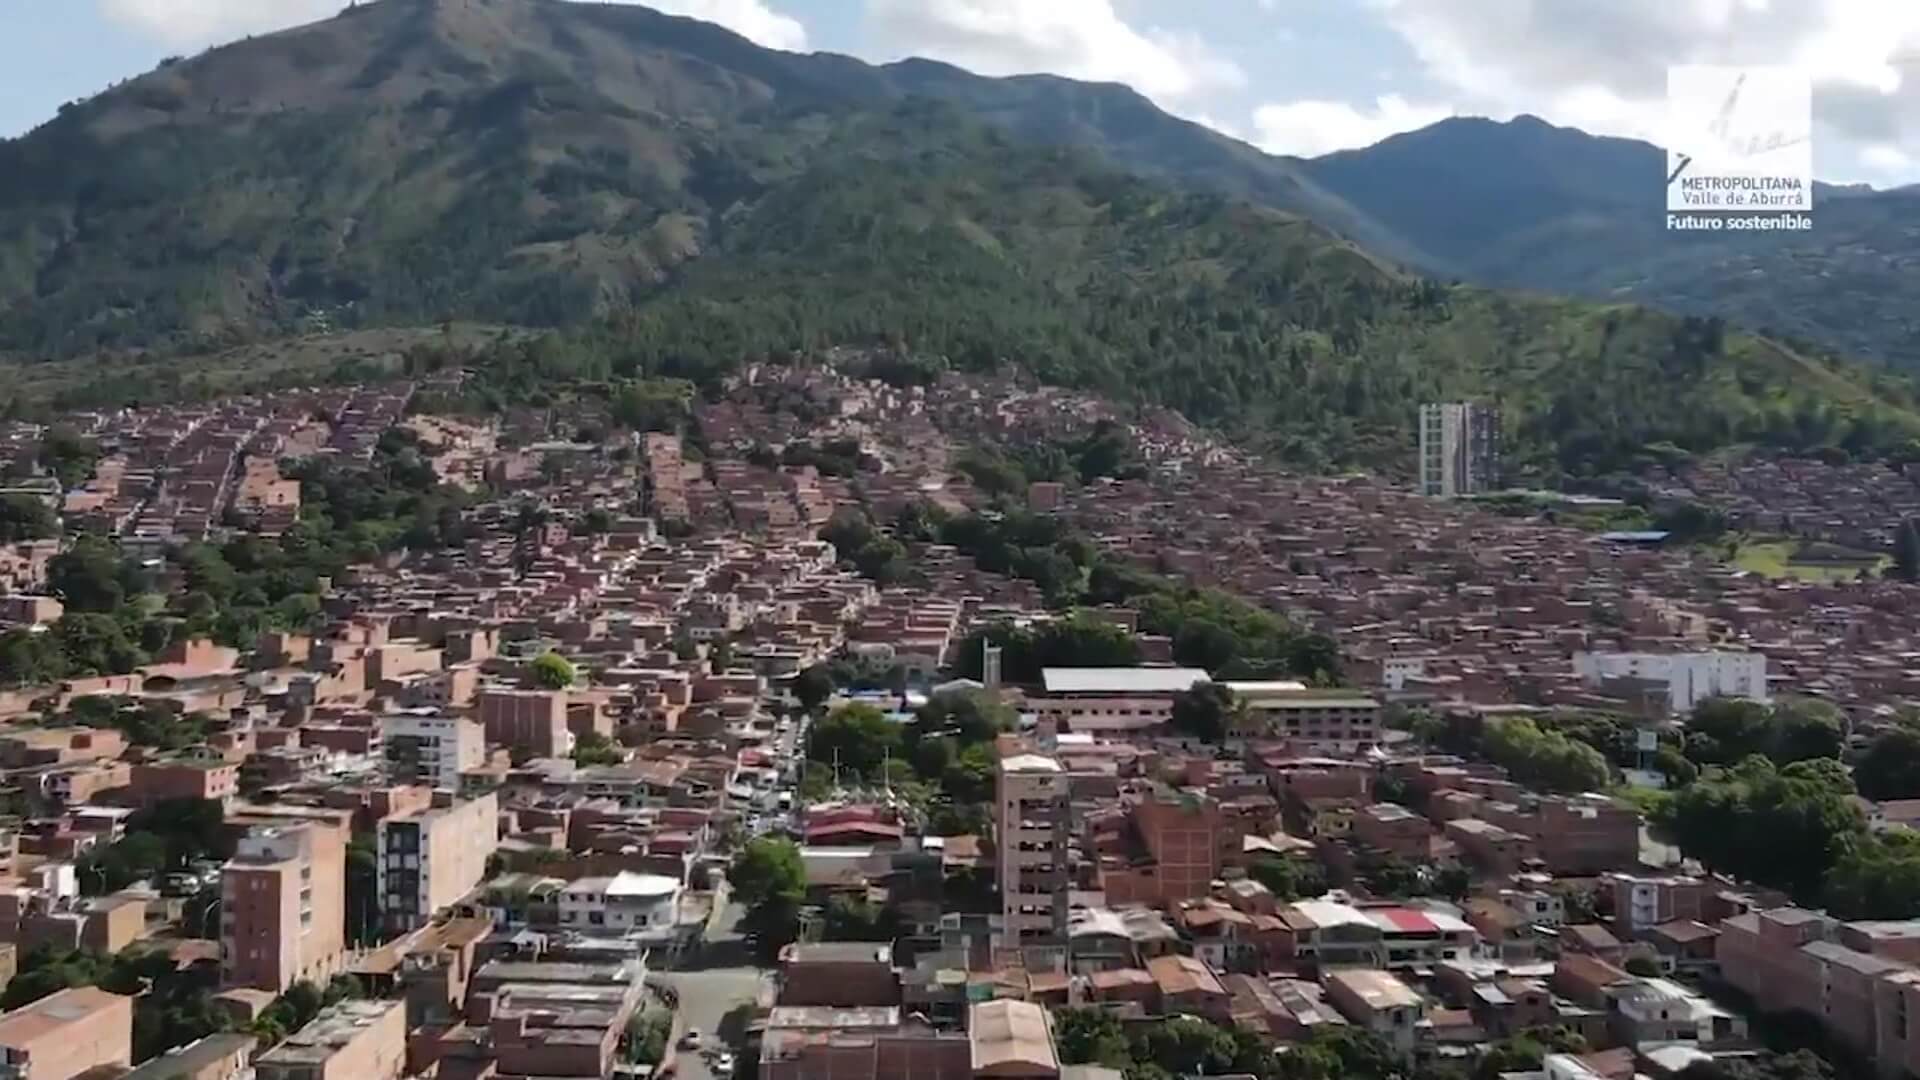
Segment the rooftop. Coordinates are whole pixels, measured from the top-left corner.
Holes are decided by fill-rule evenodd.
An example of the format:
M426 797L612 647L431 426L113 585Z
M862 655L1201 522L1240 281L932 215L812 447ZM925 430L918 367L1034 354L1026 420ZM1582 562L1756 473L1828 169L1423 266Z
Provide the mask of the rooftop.
M1050 1020L1044 1008L1031 1003L1008 1000L999 1000L972 1005L968 1024L971 1046L972 1067L976 1073L1011 1064L1034 1067L1040 1071L1057 1072L1060 1065L1055 1051Z
M1174 667L1122 667L1058 668L1043 668L1042 675L1046 691L1050 693L1172 693L1189 690L1197 684L1209 681L1208 673L1202 669Z
M256 1060L261 1064L293 1064L322 1062L330 1058L396 1009L405 1009L404 1001L345 1000L327 1008L313 1020Z

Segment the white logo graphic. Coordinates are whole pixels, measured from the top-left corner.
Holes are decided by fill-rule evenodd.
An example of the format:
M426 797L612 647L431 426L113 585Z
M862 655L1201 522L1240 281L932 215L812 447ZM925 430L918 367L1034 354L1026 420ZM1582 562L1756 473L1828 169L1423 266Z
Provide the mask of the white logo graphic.
M1667 205L1668 212L1802 212L1812 210L1812 90L1810 77L1792 68L1689 65L1668 70Z

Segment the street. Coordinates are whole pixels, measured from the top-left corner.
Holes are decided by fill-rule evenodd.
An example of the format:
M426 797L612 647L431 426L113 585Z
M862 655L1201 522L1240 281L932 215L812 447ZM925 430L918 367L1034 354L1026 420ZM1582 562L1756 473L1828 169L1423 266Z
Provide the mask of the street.
M688 1029L700 1031L703 1049L719 1047L735 1053L763 978L770 973L749 965L745 945L736 928L743 911L737 904L720 904L716 922L720 928L708 936L701 958L695 960L693 969L662 973L662 977L675 988L680 998L674 1033L675 1047ZM675 1076L687 1080L728 1080L712 1071L707 1056L698 1052L677 1052ZM706 968L697 966L708 959L731 966Z

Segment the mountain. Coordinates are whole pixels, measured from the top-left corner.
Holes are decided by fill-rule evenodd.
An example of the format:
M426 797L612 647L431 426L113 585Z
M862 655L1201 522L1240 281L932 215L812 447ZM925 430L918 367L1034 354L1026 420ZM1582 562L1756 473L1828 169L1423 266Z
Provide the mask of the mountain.
M844 344L889 347L971 369L1014 363L1047 379L1173 406L1300 460L1405 463L1418 402L1461 395L1499 401L1507 410L1514 459L1531 477L1609 472L1643 457L1750 442L1878 454L1920 434L1911 387L1886 375L1729 330L1718 320L1433 283L1395 265L1430 234L1389 220L1309 171L1160 113L1126 89L1045 78L987 80L925 61L874 67L844 57L770 52L718 28L633 7L538 0L381 0L317 24L181 59L74 107L25 138L0 145L0 347L36 357L131 347L211 349L313 326L403 326L466 319L569 328L548 338L504 341L492 359L535 376L616 384L665 374L707 381L749 358ZM97 391L125 396L148 390L116 367Z
M1594 136L1522 116L1508 123L1455 118L1360 149L1315 159L1302 166L1323 188L1401 239L1400 256L1431 271L1488 284L1645 302L1684 312L1722 317L1736 324L1920 371L1920 188L1889 191L1816 185L1813 231L1800 233L1714 233L1669 231L1665 228L1664 151L1646 142Z

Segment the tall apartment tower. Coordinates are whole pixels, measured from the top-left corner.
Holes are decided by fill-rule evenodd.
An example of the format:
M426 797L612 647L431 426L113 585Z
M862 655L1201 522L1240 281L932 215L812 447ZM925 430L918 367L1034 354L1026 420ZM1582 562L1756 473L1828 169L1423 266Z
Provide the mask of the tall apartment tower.
M1499 484L1500 419L1497 409L1474 403L1431 403L1421 406L1419 429L1420 490L1423 495L1446 498L1496 491Z
M342 830L328 823L316 822L255 827L239 841L234 856L223 868L221 897L222 983L230 987L247 987L279 993L301 978L323 984L340 967L345 947L346 838Z
M1000 758L997 773L995 816L999 884L1003 905L1003 942L1007 948L1063 945L1066 940L1068 909L1068 861L1071 820L1068 781L1060 762L1046 755L1021 752Z
M386 819L377 826L379 892L384 922L395 933L415 930L430 921L434 913L463 899L484 879L488 860L498 847L498 799L492 792L466 801L455 800L448 791L435 791L433 808L406 816Z

